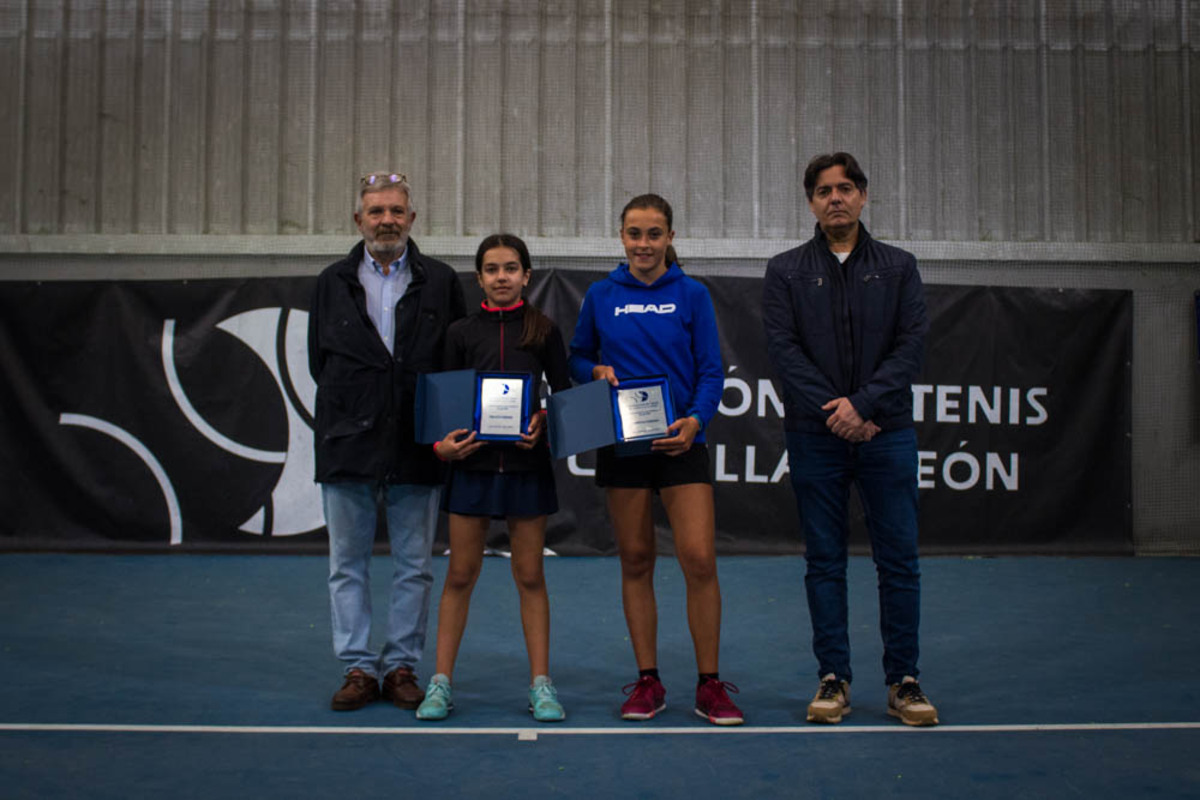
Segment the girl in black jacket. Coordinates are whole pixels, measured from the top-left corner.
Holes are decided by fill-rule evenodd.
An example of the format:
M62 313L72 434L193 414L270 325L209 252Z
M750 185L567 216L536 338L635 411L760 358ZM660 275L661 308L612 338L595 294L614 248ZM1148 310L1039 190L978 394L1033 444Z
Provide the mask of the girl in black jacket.
M537 721L560 721L566 716L548 676L549 608L542 563L546 517L558 509L549 450L544 439L543 414L535 410L526 433L515 443L476 441L476 434L465 429L453 430L434 446L438 457L452 463L442 508L449 512L450 560L439 607L436 668L417 713L418 720L445 719L451 708L451 676L467 618L471 593L481 569L483 554L491 519L507 519L511 551L511 566L520 597L521 617L530 664L529 710ZM521 299L531 275L531 260L523 240L511 234L497 234L487 237L478 248L475 261L478 281L486 296L479 311L453 324L448 331L443 368L529 373L532 377L531 400L539 397L543 372L553 392L570 387L564 344L558 327L543 313Z

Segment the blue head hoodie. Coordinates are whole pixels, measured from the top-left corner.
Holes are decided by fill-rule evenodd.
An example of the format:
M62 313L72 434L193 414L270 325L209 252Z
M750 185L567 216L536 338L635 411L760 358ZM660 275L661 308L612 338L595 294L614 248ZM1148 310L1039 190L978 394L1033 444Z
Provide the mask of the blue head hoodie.
M611 365L619 378L663 374L668 375L676 417L696 414L705 429L720 404L724 380L719 338L712 301L705 287L685 274L674 262L663 275L648 286L632 275L627 264L622 264L604 279L591 285L586 293L570 348L571 377L580 384L592 381L592 368L599 364ZM704 441L703 429L695 441Z

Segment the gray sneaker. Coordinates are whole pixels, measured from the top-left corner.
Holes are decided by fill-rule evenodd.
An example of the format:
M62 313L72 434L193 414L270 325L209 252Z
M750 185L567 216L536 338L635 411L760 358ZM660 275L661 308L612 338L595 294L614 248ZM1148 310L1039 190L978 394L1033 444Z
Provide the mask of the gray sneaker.
M901 683L890 685L888 696L888 714L898 718L904 723L911 726L933 726L939 723L936 707L928 699L923 693L917 680L911 676L905 676Z
M819 723L832 724L841 722L844 716L851 712L850 699L850 686L847 681L839 680L835 674L830 673L821 678L821 683L815 696L808 706L807 715L807 721Z

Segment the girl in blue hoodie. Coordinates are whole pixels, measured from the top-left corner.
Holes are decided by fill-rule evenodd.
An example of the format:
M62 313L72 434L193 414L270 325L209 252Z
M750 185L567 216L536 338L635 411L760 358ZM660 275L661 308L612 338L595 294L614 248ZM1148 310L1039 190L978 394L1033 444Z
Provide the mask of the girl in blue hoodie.
M620 556L624 610L640 678L626 687L622 718L643 721L665 709L665 691L657 670L657 610L653 584L656 550L651 511L651 494L658 492L673 531L676 553L686 581L688 618L699 672L694 712L718 725L742 724L743 716L726 692L738 690L718 677L721 600L716 568L714 505L704 430L719 406L724 380L714 308L705 287L682 273L673 246L673 214L669 203L655 193L632 198L622 212L620 234L628 261L588 288L570 348L570 372L578 383L602 379L618 387L622 378L667 374L676 417L664 437L653 442L650 455L619 457L611 446L597 452L596 482L606 488L607 506Z

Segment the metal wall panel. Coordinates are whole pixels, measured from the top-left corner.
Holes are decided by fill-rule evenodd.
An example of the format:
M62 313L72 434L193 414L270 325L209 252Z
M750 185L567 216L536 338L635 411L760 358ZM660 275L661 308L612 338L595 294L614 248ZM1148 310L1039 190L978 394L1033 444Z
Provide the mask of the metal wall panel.
M539 96L536 137L537 154L536 169L537 180L523 198L514 198L530 217L531 229L539 230L546 236L567 237L577 235L576 217L585 208L579 196L578 176L584 173L585 162L575 157L581 133L590 125L595 125L596 119L580 120L577 88L580 74L594 75L593 70L577 70L576 63L582 42L578 32L582 19L575 14L575 3L558 0L543 5L539 68L530 85L537 85ZM517 227L516 213L504 225ZM587 187L594 192L597 184L589 180ZM603 92L591 92L600 97L602 111Z
M678 56L687 78L686 93L679 95L684 98L685 150L682 154L685 165L686 188L675 200L692 231L724 231L723 199L725 192L722 158L713 156L725 153L724 102L724 85L725 54L723 48L725 20L721 3L715 0L685 4L685 28L682 32L687 45Z
M796 104L799 50L796 46L796 3L785 0L762 0L759 5L757 74L758 106L750 110L759 120L760 159L758 189L755 199L758 213L752 236L786 237L797 230L798 174L802 167L795 138L799 109ZM821 114L806 114L805 119L820 126Z
M64 36L65 6L60 2L38 3L30 9L25 53L26 61L22 80L26 82L25 103L22 110L25 116L23 162L17 166L22 172L22 194L16 201L22 212L22 232L39 233L63 232L59 211L62 186L63 116L62 87L66 65Z
M760 105L758 43L759 20L757 15L743 14L726 4L723 25L723 81L712 88L721 100L723 147L720 160L722 167L722 184L719 190L710 193L707 201L721 210L722 225L709 229L695 229L696 235L711 236L722 230L725 236L735 239L747 239L758 235L759 219L760 153L761 147L759 110ZM706 87L697 87L697 91L706 91ZM714 118L709 124L718 124Z
M103 109L99 125L99 189L96 195L96 222L98 231L104 233L130 233L135 231L134 205L137 155L136 125L139 35L137 5L135 0L108 3L103 20L102 56L99 60L99 75L104 76L97 94Z
M428 199L428 211L422 231L464 232L464 192L467 185L474 186L486 176L476 175L467 183L462 169L465 152L465 51L469 43L465 42L466 10L460 0L432 0L432 29L429 54L427 60L430 91L425 111L429 122L429 145L426 164L414 163L413 176L418 191ZM421 167L426 174L426 180L416 179L417 167ZM408 171L408 166L400 152L398 166Z
M563 161L556 168L570 171L574 162L575 183L573 189L574 203L568 204L571 193L558 196L550 194L548 181L544 183L543 205L550 207L560 204L570 222L562 223L573 228L576 235L599 235L611 232L613 137L612 125L612 18L605 0L581 0L575 7L577 14L578 47L575 51L573 85L559 85L563 95L550 99L551 104L564 103L574 107L575 140L573 149L563 154Z
M294 4L284 4L280 26L283 32L280 98L278 154L276 158L278 178L278 212L277 233L288 235L306 233L315 229L312 201L315 183L317 96L319 62L316 36L317 22L316 3L307 8ZM263 8L260 26L269 30L275 23L275 15ZM253 219L252 224L261 232L270 233L270 217ZM269 151L270 142L263 144Z
M141 49L138 55L140 67L135 76L137 99L133 120L137 144L133 166L136 179L133 189L134 222L132 232L139 234L162 234L168 231L170 209L166 201L166 186L176 178L170 168L172 154L169 141L168 102L172 89L172 42L174 38L172 9L165 4L151 4L140 11Z
M1197 16L1189 0L858 0L852 3L751 0L0 0L0 101L15 111L0 124L0 234L325 234L346 232L356 175L385 165L405 170L413 180L425 235L478 235L499 228L554 238L606 234L625 199L646 190L660 191L676 204L679 233L709 237L792 237L810 225L799 183L806 160L817 151L841 147L859 154L873 181L869 225L887 239L956 241L1188 242L1197 235L1197 213Z
M504 17L502 0L482 0L473 3L466 23L465 96L463 131L465 149L462 163L464 187L462 233L479 235L498 227L500 214L502 152L502 130L513 122L507 102L511 97L505 74L507 43L502 37ZM446 175L432 184L440 195ZM525 86L523 96L535 94Z
M168 89L168 148L170 154L166 166L172 176L166 187L166 212L168 216L168 233L177 234L216 233L206 224L207 196L219 193L213 184L215 179L205 156L210 140L210 88L215 88L209 45L214 37L210 27L209 0L179 3L173 21L172 62L169 67L173 80ZM221 197L222 202L233 202L232 198Z
M100 118L101 81L100 56L101 48L100 9L93 4L71 8L64 19L63 80L61 123L61 150L58 156L62 172L59 219L62 231L70 233L86 233L96 229L100 167Z
M24 222L19 199L23 194L22 172L25 159L24 135L26 111L25 91L27 37L23 34L27 28L24 8L15 4L0 4L0 107L9 111L0 116L0 153L8 154L0 159L0 233L11 234L23 230Z
M316 121L316 157L313 195L309 200L314 206L313 233L345 229L349 207L345 186L355 174L360 148L372 147L371 126L386 126L388 117L379 113L381 104L387 110L387 99L393 75L391 54L380 44L375 45L383 52L367 53L368 43L356 42L357 4L352 0L331 0L319 4L318 28L316 35L318 50L318 79L315 109Z

